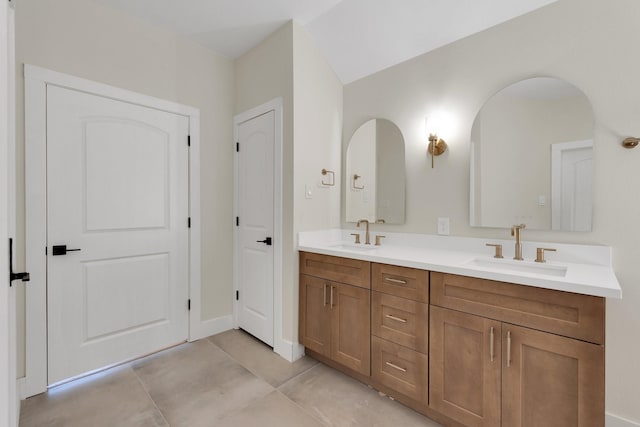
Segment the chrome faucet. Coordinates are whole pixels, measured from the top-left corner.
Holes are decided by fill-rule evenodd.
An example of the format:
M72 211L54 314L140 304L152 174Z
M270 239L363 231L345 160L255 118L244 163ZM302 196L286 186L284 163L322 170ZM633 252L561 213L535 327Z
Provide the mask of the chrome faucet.
M369 225L369 221L366 219L362 219L357 222L357 227L361 227L360 226L361 223L365 223L366 226L365 231L365 243L366 245L370 245L370 238Z
M522 251L521 234L521 230L527 226L524 224L520 224L518 225L514 225L511 229L511 235L515 237L515 253L514 260L523 260Z

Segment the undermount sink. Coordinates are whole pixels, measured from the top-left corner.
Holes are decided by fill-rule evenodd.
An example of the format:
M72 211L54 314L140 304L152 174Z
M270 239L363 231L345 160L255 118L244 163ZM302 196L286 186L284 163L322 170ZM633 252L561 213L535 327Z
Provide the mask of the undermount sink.
M372 250L377 248L378 247L374 245L356 244L342 243L340 244L332 245L329 247L336 249L350 250L361 251L365 251Z
M474 258L464 264L469 266L480 267L500 271L516 273L528 273L535 274L558 277L566 277L567 266L556 265L541 263L490 258Z

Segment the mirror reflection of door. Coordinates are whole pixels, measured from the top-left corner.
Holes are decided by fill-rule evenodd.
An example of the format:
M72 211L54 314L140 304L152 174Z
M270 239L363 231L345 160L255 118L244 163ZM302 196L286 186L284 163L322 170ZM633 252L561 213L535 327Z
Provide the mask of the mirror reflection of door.
M552 230L573 231L590 231L592 220L592 170L593 144L591 140L552 144L552 169L551 173L552 191Z

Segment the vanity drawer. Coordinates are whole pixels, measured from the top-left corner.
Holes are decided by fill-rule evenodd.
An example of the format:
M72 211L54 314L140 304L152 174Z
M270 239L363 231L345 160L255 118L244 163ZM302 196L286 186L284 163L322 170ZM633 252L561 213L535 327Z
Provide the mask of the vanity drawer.
M604 344L605 324L605 298L567 292L539 288L456 275L431 272L430 280L431 288L431 304L506 322L599 344Z
M372 356L372 376L374 380L417 401L427 404L428 360L426 355L377 337L372 336L371 348Z
M425 303L429 303L429 294L428 290L429 284L429 280L428 271L404 267L373 263L371 268L372 280L372 288L377 291Z
M305 252L300 252L300 260L299 273L308 275L365 288L370 288L370 263L365 261Z
M376 336L426 354L428 346L428 305L423 303L373 291L371 305L372 313L372 334Z

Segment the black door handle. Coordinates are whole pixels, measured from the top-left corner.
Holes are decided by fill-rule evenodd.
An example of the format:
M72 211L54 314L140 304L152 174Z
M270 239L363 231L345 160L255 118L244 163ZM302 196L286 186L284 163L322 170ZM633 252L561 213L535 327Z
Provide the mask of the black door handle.
M67 249L67 245L54 245L52 248L52 255L55 256L66 255L68 251L69 252L76 251L81 251L81 249Z
M259 243L264 243L269 246L273 245L272 244L272 238L270 237L266 237L265 240L261 240L255 241Z
M30 281L30 275L28 272L16 273L13 272L12 247L12 237L9 240L9 261L10 277L10 281L9 283L11 288L13 280L20 280L24 282Z

